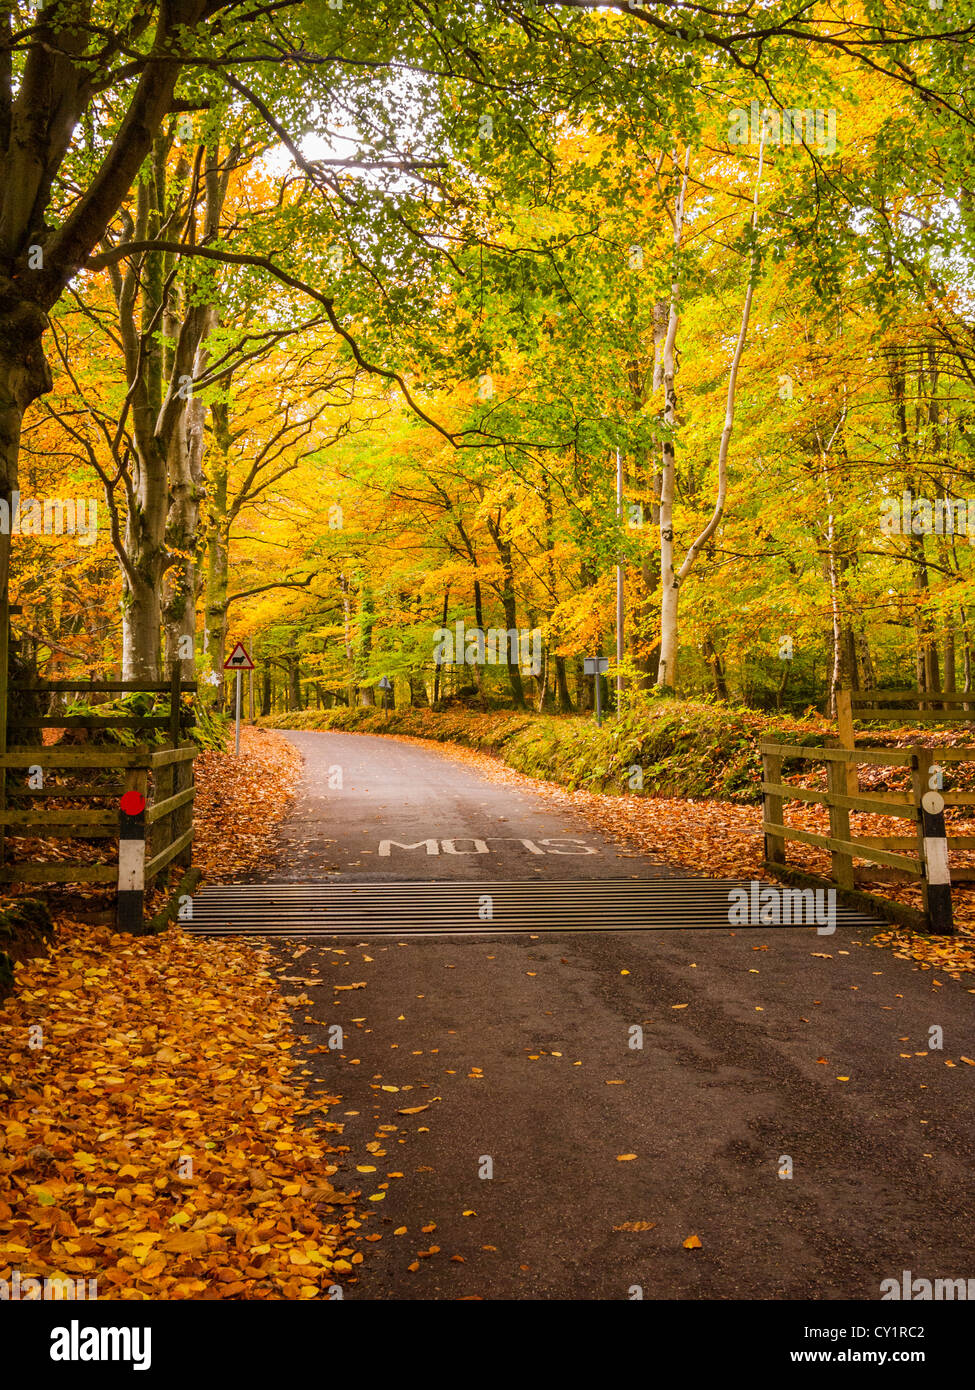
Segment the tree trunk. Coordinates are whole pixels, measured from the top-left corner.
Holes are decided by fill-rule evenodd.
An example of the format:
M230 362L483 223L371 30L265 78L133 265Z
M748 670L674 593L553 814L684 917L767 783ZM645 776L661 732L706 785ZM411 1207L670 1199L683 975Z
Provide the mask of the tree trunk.
M196 626L197 575L200 549L199 518L205 487L203 464L206 407L198 393L192 395L174 429L170 449L169 481L171 502L167 531L168 546L176 559L167 576L167 599L164 609L167 621L167 658L170 663L177 658L181 638L191 639L186 645L192 652ZM190 360L191 393L196 383L204 379L210 359L208 338L220 324L219 308L214 303L187 307L174 347L170 381L182 382ZM228 186L228 173L222 166L218 135L213 133L207 145L204 162L203 240L212 241L219 238L222 211ZM192 657L183 657L183 677L190 680L196 671ZM229 446L229 431L225 431L222 446L226 487L226 451ZM236 161L238 149L235 143L228 154L228 167ZM222 669L223 641L217 651ZM224 627L226 622L226 605L224 601Z
M433 688L433 704L435 708L440 699L444 668L442 663L438 662L435 666ZM448 586L444 592L441 628L446 629L447 620L449 609L449 598L450 590Z
M502 601L505 623L508 632L517 632L517 610L510 546L505 542L502 559L504 578L502 593ZM506 641L506 657L508 677L513 701L516 708L524 709L526 705L522 678L519 661L520 651L520 643L513 655L510 641Z
M855 666L857 687L864 690L875 689L877 684L868 638L866 632L858 631L855 636Z
M582 658L577 658L575 662L575 672L578 712L581 714L591 712L594 707L594 692L592 680L584 674L584 667Z
M702 644L702 653L711 671L715 694L718 699L727 702L729 698L724 662L714 646L712 639L708 636Z
M71 132L89 115L106 72L101 63L116 61L91 49L90 7L50 3L33 7L16 42L23 56L16 93L11 91L11 6L5 6L5 112L0 128L5 174L0 193L0 497L9 507L18 483L18 463L22 418L28 406L54 385L41 343L50 311L98 243L132 185L168 110L182 61L175 52L200 21L203 6L195 0L180 0L160 9L151 51L135 62L130 99L114 110L117 132L100 156L97 174L79 188L77 174L63 172L66 158L75 170ZM67 179L78 195L65 220L52 217L51 189ZM0 596L7 597L9 577L11 533L0 532ZM28 250L35 244L43 247L43 268L28 268Z
M123 579L122 620L122 680L160 680L160 635L162 623L161 597L158 583L142 579L141 574L156 567L148 562L144 565L136 548L133 558L140 576L134 583Z
M272 708L272 686L270 665L265 663L262 673L261 706L261 713L262 717L270 715Z
M908 538L912 555L913 587L918 599L915 609L917 675L919 691L934 691L939 689L939 662L932 615L928 606L929 580L924 534L916 534Z
M165 535L167 507L166 461L152 437L144 439L145 451L137 445L131 484L131 495L122 545L117 551L122 577L122 662L123 680L159 680L161 675L160 650L162 623L162 582L166 559Z
M165 627L167 660L179 659L180 637L195 635L196 525L202 481L203 405L192 397L192 382L202 369L201 346L214 312L203 304L185 303L177 319L172 278L167 272L168 253L149 252L143 263L132 261L124 274L113 266L110 270L130 403L134 461L125 477L128 508L123 539L113 519L113 542L123 579L123 612L129 610L129 621L123 621L123 670L126 678L158 678L161 626ZM171 138L157 132L146 177L136 187L135 237L156 235L171 213L166 177ZM165 353L159 335L160 317L176 331L175 347ZM181 657L183 678L191 678L195 670L192 656ZM181 157L176 170L176 183L189 177L189 167Z
M733 430L738 373L747 337L754 290L756 259L753 249L737 339L729 371L725 417L718 453L718 480L716 498L710 519L689 547L679 570L674 569L673 522L672 512L675 487L673 432L677 424L674 348L677 329L678 301L678 281L672 282L668 331L664 346L663 376L665 395L665 421L670 432L663 445L660 520L661 550L661 649L657 686L677 688L678 618L679 589L695 565L702 550L718 528L724 513L727 490L727 460ZM679 251L690 156L688 151L685 157L683 181L675 215L675 262ZM751 224L753 236L758 227L758 204L763 165L764 134L759 145Z
M954 692L956 688L956 658L955 631L950 613L946 619L944 630L944 668L943 689L947 692Z
M829 713L831 718L836 716L836 692L843 684L843 627L838 570L835 541L835 525L831 492L827 480L827 501L829 509L827 520L827 567L831 607L832 665L830 681Z
M302 708L301 673L300 668L300 658L294 657L289 659L288 666L288 679L289 711L299 712Z
M556 687L559 713L570 714L574 712L573 706L567 680L566 661L564 657L556 655L554 659L556 675Z
M535 686L535 697L534 704L536 712L540 714L544 711L549 695L550 667L551 659L547 647L542 657L542 670L538 676L533 675L532 679Z
M679 321L678 304L679 287L676 277L672 283L667 331L663 347L662 379L664 392L663 420L668 433L662 444L661 463L661 488L659 510L659 543L661 595L660 608L660 649L657 672L657 686L662 689L675 688L676 680L678 628L678 592L680 580L675 570L673 516L676 476L674 433L677 427L677 403L675 385L676 364L675 349ZM679 251L686 173L676 215L675 257Z
M657 608L655 598L660 582L660 558L656 547L644 546L644 555L639 568L641 590L633 607L635 635L641 647L635 663L640 673L637 679L637 688L647 693L655 684L659 661L659 641L656 637ZM662 477L650 450L646 449L638 455L635 467L643 488L649 483L652 496L649 506L649 516L640 513L641 540L646 533L655 538L659 536ZM669 321L669 300L660 298L653 305L653 347L652 392L659 390L663 383L663 352ZM645 404L644 393L634 393L634 406L641 410Z
M375 620L375 610L373 592L368 580L361 574L359 578L358 633L356 669L359 686L359 705L366 707L374 707L376 703L374 685L362 683L369 679L372 649L372 633Z
M660 584L660 555L655 549L649 551L640 566L640 574L642 590L636 609L635 622L640 641L647 644L636 661L640 674L637 683L639 689L645 692L654 688L659 665L660 643L658 635L651 642L650 634L655 633L657 618L656 592ZM662 478L660 470L655 468L652 480L653 500L650 506L650 516L642 518L645 527L649 520L650 534L659 537Z
M206 646L211 668L221 679L221 685L214 687L215 704L222 709L225 697L223 663L226 658L227 624L227 605L229 581L228 474L229 451L231 443L228 405L223 401L212 404L213 445L209 465L206 597L205 602Z
M507 632L517 632L517 605L515 592L511 541L503 534L501 513L494 516L488 516L486 520L487 528L501 561L502 579L499 590ZM516 642L516 649L513 660L510 641L505 641L506 665L513 703L517 709L526 709L524 690L520 668L520 643Z
M194 398L186 413L184 427L178 430L170 451L169 480L171 503L167 524L167 550L178 557L167 569L163 609L165 625L166 669L171 669L173 661L180 660L182 679L191 680L195 673L194 651L196 623L196 597L198 585L198 526L203 487L204 405ZM194 377L202 373L202 366L194 367ZM181 656L181 646L189 654Z
M9 579L13 494L18 485L18 462L23 416L29 405L36 399L52 389L53 379L41 345L41 336L47 326L47 317L36 306L20 303L9 311L0 314L0 498L6 503L8 524L0 533L0 595L7 596Z
M421 708L428 708L430 703L426 683L422 673L410 672L408 676L410 691L410 703L412 707Z
M347 704L351 707L355 701L357 689L355 682L353 665L352 624L351 591L349 580L343 572L338 579L340 590L342 594L343 614L343 627L344 647L347 671Z
M963 689L966 694L972 689L972 651L967 619L967 614L965 608L960 606L958 611L963 654ZM972 706L967 701L964 706L965 711L971 710Z

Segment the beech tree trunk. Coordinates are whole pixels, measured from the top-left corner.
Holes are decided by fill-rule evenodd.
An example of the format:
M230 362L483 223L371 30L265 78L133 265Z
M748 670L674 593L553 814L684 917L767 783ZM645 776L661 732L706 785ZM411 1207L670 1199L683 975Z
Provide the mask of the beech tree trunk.
M164 606L167 670L174 660L181 660L182 679L192 679L195 673L194 650L196 626L196 601L198 586L199 517L204 488L203 472L205 407L201 399L194 395L177 427L170 445L168 462L170 506L167 518L166 540L170 563L167 570ZM204 375L208 355L202 342L216 322L216 313L208 311L201 329L201 344L196 353L192 371L194 382Z
M430 704L426 684L421 674L410 671L408 677L410 692L410 706L416 708L428 708Z
M556 687L559 713L574 713L573 706L567 680L566 659L562 656L555 655L554 659L556 678Z
M517 632L517 604L514 585L513 561L510 541L502 534L500 519L489 519L487 525L501 560L502 580L500 592L506 630ZM506 665L513 703L517 709L526 709L526 703L519 661L520 644L516 646L516 652L512 654L510 642L506 642Z
M205 368L204 340L215 320L210 306L193 303L188 292L179 307L166 252L152 251L130 258L123 273L115 263L109 266L124 357L134 459L121 470L126 492L127 512L124 533L120 533L114 499L110 498L112 536L123 584L123 671L125 679L160 679L160 638L165 634L167 663L180 658L184 679L193 676L192 640L195 630L196 567L195 548L202 475L204 406L194 394L194 383ZM130 234L140 241L157 234L169 215L166 171L171 137L156 136L149 176L138 184L134 222L126 208L121 212ZM159 344L159 325L165 321L176 342L170 351ZM189 166L181 159L174 174L177 181L188 179ZM186 655L179 650L182 636L191 638ZM216 214L208 207L208 227Z
M663 444L660 514L661 560L661 635L657 685L662 688L676 688L677 672L679 589L698 559L703 548L717 530L724 512L727 489L727 458L733 430L738 373L747 336L754 289L755 257L753 253L738 335L729 371L725 419L718 451L718 478L716 498L711 517L689 548L679 569L675 570L673 520L673 507L675 488L675 459L673 435L677 422L674 349L678 324L678 282L675 275L672 285L667 335L663 348L664 417L669 433ZM674 219L675 237L675 261L679 253L690 158L689 150L685 156L683 177ZM762 173L764 145L760 141L751 223L754 234L758 225L758 204Z
M74 130L89 111L103 73L92 58L90 16L86 7L53 2L37 6L32 23L18 41L24 55L18 90L13 90L9 55L10 15L6 16L7 61L0 78L6 112L0 135L0 161L5 173L0 185L0 495L9 507L17 486L21 425L27 406L54 385L42 344L50 312L75 274L87 262L132 185L170 106L181 63L176 53L185 49L184 35L195 29L204 11L204 0L172 0L155 13L156 30L141 58L132 47L134 86L126 109L116 110L117 130L104 153L96 176L80 192L68 216L49 226L51 195L71 145ZM0 595L5 597L8 585L11 535L0 533ZM151 8L132 34L142 33L154 20Z
M41 344L41 336L47 324L47 316L31 305L18 304L6 313L0 312L0 495L7 505L7 517L11 517L12 495L18 485L18 463L23 416L31 402L52 389L53 381ZM12 537L9 525L0 535L0 595L7 596L10 556Z
M223 663L226 658L228 615L229 551L228 516L228 454L230 445L229 414L226 402L215 402L211 407L213 442L209 463L210 484L208 494L207 565L205 605L206 649L212 671L221 677L221 685L214 687L214 703L222 708L225 697Z
M359 705L366 707L376 706L375 687L371 684L364 684L369 675L369 667L372 649L372 632L375 620L375 609L372 589L367 580L360 574L359 582L358 640L357 647L357 680L359 684Z

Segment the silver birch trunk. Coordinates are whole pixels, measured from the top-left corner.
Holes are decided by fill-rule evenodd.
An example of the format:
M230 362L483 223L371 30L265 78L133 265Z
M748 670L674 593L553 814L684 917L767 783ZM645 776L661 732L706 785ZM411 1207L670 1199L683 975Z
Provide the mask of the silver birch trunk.
M657 686L676 688L678 643L679 591L704 547L716 531L724 514L727 492L727 460L733 429L738 373L747 336L754 290L755 254L753 250L738 336L730 367L724 424L719 445L717 494L711 517L689 548L679 569L675 569L673 526L673 505L675 482L675 454L672 434L663 445L660 520L661 550L661 648ZM678 324L678 285L676 274L672 287L667 337L664 346L665 423L672 428L677 424L676 393L674 387L674 347ZM684 178L675 221L675 258L678 254L690 154L685 159ZM764 134L759 148L752 216L752 230L758 227L758 204L763 164Z

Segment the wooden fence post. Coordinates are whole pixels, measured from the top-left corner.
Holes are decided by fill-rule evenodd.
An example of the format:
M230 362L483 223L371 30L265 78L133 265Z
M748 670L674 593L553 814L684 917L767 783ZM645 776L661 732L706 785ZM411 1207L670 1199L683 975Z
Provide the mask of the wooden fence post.
M852 749L855 747L855 736L853 724L852 697L850 689L840 687L835 693L837 728L840 747ZM855 796L859 790L858 766L854 761L844 765L844 780L846 795Z
M852 889L854 885L853 858L849 850L832 849L831 854L831 873L838 887ZM831 800L829 806L830 838L837 840L850 841L850 813L848 809L834 805ZM844 762L829 760L827 764L827 791L830 798L846 794L847 783Z
M182 662L177 659L172 662L170 685L170 706L169 743L172 749L178 749L181 742L182 725L181 694ZM185 782L182 762L173 762L170 766L166 790L166 795L174 796L184 789ZM168 827L168 838L163 842L169 844L179 837L186 818L182 807L173 810L168 817L163 818ZM186 862L182 853L176 860L180 864ZM161 769L153 775L157 778L163 770Z
M765 860L769 863L778 864L786 864L786 843L783 836L766 830L764 837ZM780 795L763 790L763 820L778 825L783 824L783 802ZM782 756L762 752L763 781L772 784L781 784L782 772Z
M917 816L923 908L931 934L949 935L954 933L947 840L944 813L944 800L941 793L930 788L930 770L933 765L931 751L920 747L912 754L912 783Z

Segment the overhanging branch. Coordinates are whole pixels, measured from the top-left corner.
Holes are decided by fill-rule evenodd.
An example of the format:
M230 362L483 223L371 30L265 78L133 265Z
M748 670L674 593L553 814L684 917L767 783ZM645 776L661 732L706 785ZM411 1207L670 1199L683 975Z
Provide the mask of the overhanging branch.
M228 597L226 603L226 608L229 609L230 604L237 600L273 589L284 588L306 588L316 576L312 574L300 581L280 581L260 586L245 591L241 591Z
M335 312L333 299L274 264L268 257L249 253L229 252L210 247L158 240L139 240L125 243L91 257L85 262L85 269L95 271L108 267L121 259L147 251L163 251L179 256L199 256L225 263L252 266L266 271L284 284L321 304L334 331L346 341L358 366L364 371L397 384L412 412L456 448L461 447L457 442L468 436L476 436L476 442L483 446L486 440L501 441L499 436L487 435L484 431L473 429L452 433L425 412L413 398L402 376L394 370L382 367L366 359L352 335L340 322Z

